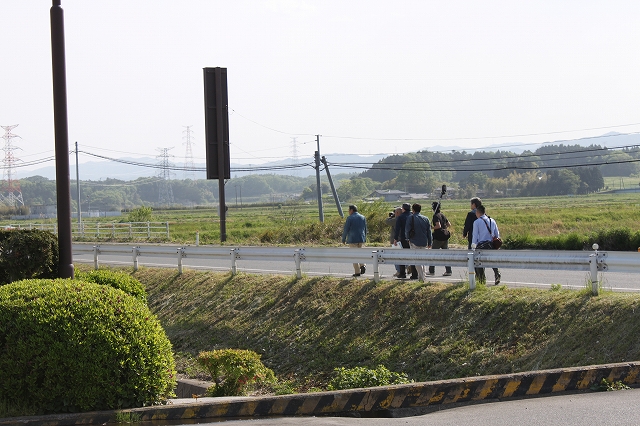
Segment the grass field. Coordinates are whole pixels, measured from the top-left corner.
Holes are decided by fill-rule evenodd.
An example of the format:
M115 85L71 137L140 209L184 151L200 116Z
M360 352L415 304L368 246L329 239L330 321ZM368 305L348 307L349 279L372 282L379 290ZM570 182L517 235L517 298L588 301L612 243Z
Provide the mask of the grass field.
M628 229L635 233L640 227L640 194L600 194L576 197L486 199L485 204L489 215L496 219L503 237L552 237L564 234L575 233L583 235L610 229ZM317 205L290 205L230 208L227 219L227 242L231 244L259 244L263 243L288 244L307 243L338 244L344 220L339 217L335 205L325 203L325 220L323 226L319 223ZM159 220L170 222L172 240L193 244L197 230L202 244L219 244L219 218L216 211L185 210L181 211L159 211L154 213ZM360 204L360 210L367 216L370 230L369 244L374 245L385 245L388 229L384 224L384 220L395 204L391 203ZM452 244L467 245L462 236L463 223L469 208L468 200L443 200L443 211L453 225ZM314 232L308 232L310 238L262 238L269 234L294 234L305 225L325 230L325 236L314 236ZM431 201L423 200L421 205L430 207ZM429 208L427 214L432 214Z
M623 229L634 233L640 229L640 192L627 194L598 193L585 196L565 196L541 198L508 198L484 199L488 214L497 221L503 239L551 238L571 234L582 236L614 229ZM230 206L226 222L227 244L242 245L277 244L284 245L339 245L344 219L340 218L332 199L324 202L324 223L319 223L317 203ZM198 233L200 244L220 244L220 223L216 208L195 208L178 210L153 210L153 221L170 222L170 241L182 244L194 244ZM399 203L376 202L359 204L360 211L367 216L369 229L368 245L387 245L389 229L384 223L388 213ZM451 244L465 246L466 242L462 237L463 222L469 209L469 200L445 200L441 203L443 211L453 225ZM424 206L426 215L431 216L431 200L416 200ZM112 222L101 218L101 222ZM99 219L86 219L93 222ZM126 215L121 220L126 221Z

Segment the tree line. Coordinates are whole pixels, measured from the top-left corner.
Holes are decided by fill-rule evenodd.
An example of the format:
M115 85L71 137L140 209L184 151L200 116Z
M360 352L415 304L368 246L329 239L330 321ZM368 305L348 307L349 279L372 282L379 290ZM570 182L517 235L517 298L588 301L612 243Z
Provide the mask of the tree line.
M634 148L613 150L594 145L587 147L576 145L548 145L535 150L517 154L507 151L469 153L454 151L450 153L423 151L386 157L361 173L344 173L333 176L339 198L345 202L361 200L377 189L392 189L415 193L432 193L444 183L457 190L457 197L465 199L483 192L485 197L524 196L544 196L578 194L586 194L604 189L604 176L640 176L640 151ZM106 211L131 209L142 206L163 207L216 205L218 197L218 182L214 180L195 180L189 179L165 181L159 178L142 177L132 181L109 179L98 181L80 181L81 211L96 210ZM257 174L233 178L225 183L225 202L230 205L243 203L270 202L284 203L302 200L312 201L317 196L315 176L304 177L270 174ZM54 205L56 201L55 181L38 175L19 180L25 205ZM72 209L77 210L76 181L71 181ZM322 194L332 196L328 180L323 176L321 182ZM166 200L167 189L165 185L170 185L172 200ZM3 208L0 213L6 213L15 209Z

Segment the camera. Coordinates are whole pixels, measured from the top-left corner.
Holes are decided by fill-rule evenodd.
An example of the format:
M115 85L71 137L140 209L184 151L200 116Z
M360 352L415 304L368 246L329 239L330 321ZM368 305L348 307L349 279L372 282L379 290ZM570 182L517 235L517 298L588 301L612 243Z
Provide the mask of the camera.
M395 212L391 212L387 215L389 215L388 217L390 218L395 216Z

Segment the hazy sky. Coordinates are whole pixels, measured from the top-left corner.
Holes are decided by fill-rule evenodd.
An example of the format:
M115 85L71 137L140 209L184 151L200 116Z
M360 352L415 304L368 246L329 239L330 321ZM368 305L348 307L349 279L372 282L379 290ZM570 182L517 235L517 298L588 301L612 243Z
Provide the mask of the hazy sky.
M176 162L185 160L184 126L192 126L194 162L203 162L205 150L203 67L227 67L232 162L253 164L292 156L294 136L299 159L310 160L316 148L315 134L320 134L321 153L396 153L453 146L476 148L501 143L521 144L598 135L609 132L640 132L640 2L636 0L433 1L179 0L62 0L65 22L70 148L77 140L82 150L112 157L160 155L160 148L170 148ZM0 126L17 124L14 156L28 163L54 154L49 0L2 0L0 32L1 63Z

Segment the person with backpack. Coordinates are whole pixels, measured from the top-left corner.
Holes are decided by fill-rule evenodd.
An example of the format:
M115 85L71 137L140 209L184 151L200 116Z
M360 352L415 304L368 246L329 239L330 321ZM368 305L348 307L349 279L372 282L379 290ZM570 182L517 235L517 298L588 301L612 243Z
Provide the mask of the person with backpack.
M433 235L433 240L432 249L448 249L448 241L451 235L449 229L451 225L445 215L441 213L440 202L432 202L432 209L434 212L432 223ZM443 276L452 276L452 271L451 266L445 266L445 271ZM435 275L435 266L429 265L428 275Z
M495 220L486 215L486 210L484 205L480 205L476 207L476 215L477 219L473 224L472 245L475 245L475 249L478 250L494 249L493 238L500 238L499 230ZM476 280L480 283L486 283L485 269L483 268L475 268ZM493 268L495 279L495 285L500 285L501 275L498 268Z

